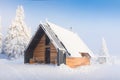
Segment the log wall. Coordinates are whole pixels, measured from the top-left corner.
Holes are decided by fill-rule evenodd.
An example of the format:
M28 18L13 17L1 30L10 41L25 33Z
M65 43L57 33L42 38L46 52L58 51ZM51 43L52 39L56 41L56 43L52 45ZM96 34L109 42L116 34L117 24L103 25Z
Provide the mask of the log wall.
M79 57L67 57L66 60L66 65L67 65L72 68L75 68L79 66L88 65L90 64L90 59L86 57L81 58Z
M45 62L45 35L44 35L39 42L37 46L34 51L33 55L33 59L36 61L40 61L38 62L43 63Z
M46 36L44 35L39 42L39 43L35 49L33 53L33 57L34 58L30 59L30 63L37 63L35 62L41 63L45 63L45 49L50 47L50 63L55 64L57 63L57 52L53 44L51 42L50 45L45 45L45 42Z
M53 44L50 44L50 62L54 64L58 63L57 62L57 52Z

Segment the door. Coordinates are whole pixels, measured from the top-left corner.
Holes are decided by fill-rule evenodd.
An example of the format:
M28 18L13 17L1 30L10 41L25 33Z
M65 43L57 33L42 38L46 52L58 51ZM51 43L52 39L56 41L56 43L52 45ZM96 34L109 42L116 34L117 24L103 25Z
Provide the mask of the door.
M46 64L50 64L50 48L46 48L45 55L45 62Z

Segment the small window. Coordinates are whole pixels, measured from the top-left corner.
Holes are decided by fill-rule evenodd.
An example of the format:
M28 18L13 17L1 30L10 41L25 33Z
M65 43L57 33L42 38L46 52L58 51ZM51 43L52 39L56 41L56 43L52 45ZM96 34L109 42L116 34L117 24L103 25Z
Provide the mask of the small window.
M80 53L82 57L92 58L91 57L88 53Z

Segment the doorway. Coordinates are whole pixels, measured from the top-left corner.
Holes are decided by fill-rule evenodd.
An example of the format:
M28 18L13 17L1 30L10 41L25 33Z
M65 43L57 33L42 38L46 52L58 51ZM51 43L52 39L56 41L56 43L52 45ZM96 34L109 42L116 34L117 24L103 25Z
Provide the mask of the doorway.
M45 62L46 64L50 64L50 48L46 48L45 51Z

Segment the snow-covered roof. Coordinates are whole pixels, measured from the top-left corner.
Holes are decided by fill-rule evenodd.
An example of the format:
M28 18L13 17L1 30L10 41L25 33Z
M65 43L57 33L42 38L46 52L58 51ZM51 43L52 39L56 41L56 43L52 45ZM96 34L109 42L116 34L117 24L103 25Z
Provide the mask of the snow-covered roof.
M59 26L47 21L46 24L49 25L49 26L57 36L59 40L63 43L68 52L70 53L72 57L81 57L80 53L89 53L89 54L92 58L94 56L93 53L87 46L79 36L75 33L69 30L63 28Z

